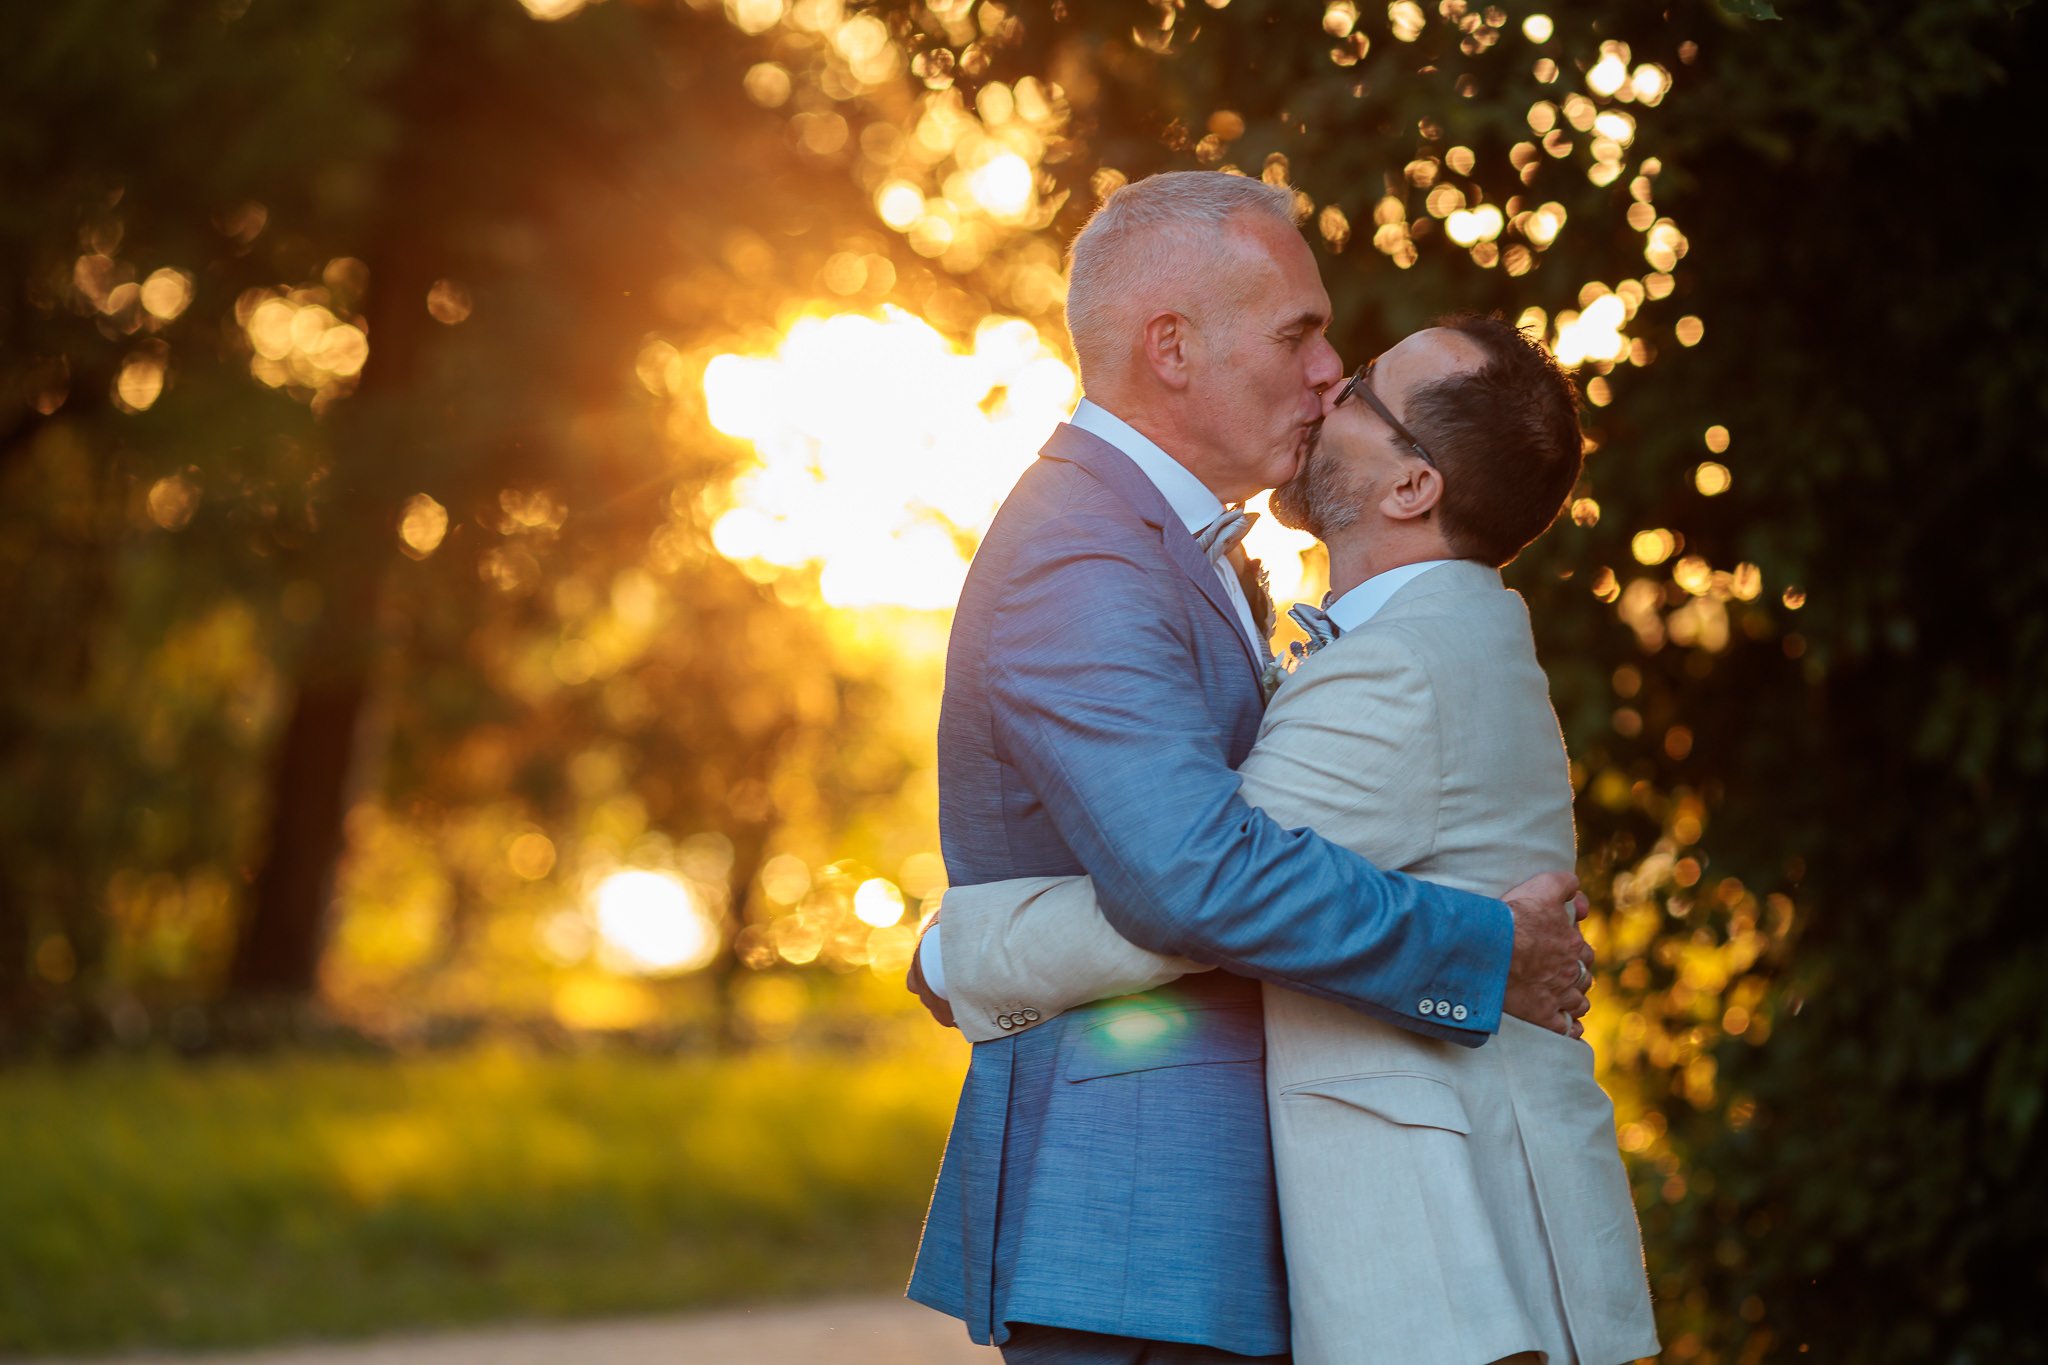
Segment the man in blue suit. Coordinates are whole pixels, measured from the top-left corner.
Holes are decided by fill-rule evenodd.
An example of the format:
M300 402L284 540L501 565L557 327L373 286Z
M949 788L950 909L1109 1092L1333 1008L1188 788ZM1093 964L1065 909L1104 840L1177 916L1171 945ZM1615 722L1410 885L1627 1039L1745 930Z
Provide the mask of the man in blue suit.
M1293 478L1313 441L1340 362L1324 337L1331 310L1286 190L1240 177L1188 171L1145 179L1110 196L1074 242L1067 318L1087 397L1005 502L971 568L952 630L939 738L942 848L953 884L1092 873L1106 918L1134 944L1220 966L1143 996L1091 1005L1043 1023L1021 1003L1004 1038L975 1048L908 1293L965 1321L973 1340L1001 1345L1008 1362L1181 1365L1286 1357L1289 1328L1262 1075L1259 977L1335 1000L1418 1032L1477 1047L1507 1012L1564 1032L1584 1009L1587 951L1576 929L1570 872L1540 870L1502 903L1386 873L1306 830L1284 830L1240 799L1234 768L1253 745L1263 704L1271 606L1233 538L1229 504ZM942 971L942 937L929 935L920 962Z

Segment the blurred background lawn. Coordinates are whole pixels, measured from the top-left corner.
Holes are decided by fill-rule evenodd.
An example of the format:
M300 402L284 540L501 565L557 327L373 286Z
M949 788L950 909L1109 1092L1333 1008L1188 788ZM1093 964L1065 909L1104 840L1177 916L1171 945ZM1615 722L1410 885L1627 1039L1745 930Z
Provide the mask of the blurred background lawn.
M1079 392L1060 318L1062 248L1102 195L1155 170L1204 167L1290 185L1336 310L1331 340L1355 364L1449 309L1499 310L1551 346L1584 390L1587 469L1562 521L1507 571L1528 602L1569 748L1600 976L1589 1029L1637 1193L1667 1356L1680 1362L2048 1360L2034 1305L2048 1288L2046 922L2027 850L2048 846L2048 577L2034 510L2048 502L2048 284L2037 93L2048 79L2037 7L1997 0L1572 0L65 0L0 20L0 1352L263 1340L489 1317L669 1307L902 1284L964 1055L916 1016L899 982L919 929L943 902L933 738L951 603L993 509ZM1323 591L1320 549L1267 517L1251 539L1283 600Z
M923 1037L858 1058L799 1049L686 1059L605 1050L545 1051L508 1044L422 1056L266 1055L187 1064L158 1055L105 1058L74 1066L29 1065L0 1075L0 1311L10 1350L58 1353L140 1345L219 1346L499 1319L671 1309L822 1293L900 1290L935 1171L965 1054Z

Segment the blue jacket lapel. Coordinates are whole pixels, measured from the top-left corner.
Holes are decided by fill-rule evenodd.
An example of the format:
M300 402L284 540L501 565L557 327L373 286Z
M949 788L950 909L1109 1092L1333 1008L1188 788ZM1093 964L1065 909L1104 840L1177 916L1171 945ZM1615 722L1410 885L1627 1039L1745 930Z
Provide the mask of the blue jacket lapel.
M1228 624L1255 676L1264 668L1244 630L1240 616L1215 570L1157 487L1133 461L1116 447L1087 431L1062 422L1041 451L1041 457L1061 460L1078 466L1120 495L1148 526L1160 532L1162 544L1169 557Z

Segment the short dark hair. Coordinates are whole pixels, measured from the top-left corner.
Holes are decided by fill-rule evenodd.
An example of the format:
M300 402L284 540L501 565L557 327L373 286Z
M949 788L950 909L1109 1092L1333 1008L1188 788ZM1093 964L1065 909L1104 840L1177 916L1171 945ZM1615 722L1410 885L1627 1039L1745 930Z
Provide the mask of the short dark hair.
M1554 522L1581 473L1583 458L1576 385L1541 342L1496 315L1459 314L1434 324L1460 333L1481 345L1488 357L1480 369L1423 385L1406 400L1406 421L1439 466L1445 480L1441 511L1444 535L1455 553L1499 567L1511 561Z

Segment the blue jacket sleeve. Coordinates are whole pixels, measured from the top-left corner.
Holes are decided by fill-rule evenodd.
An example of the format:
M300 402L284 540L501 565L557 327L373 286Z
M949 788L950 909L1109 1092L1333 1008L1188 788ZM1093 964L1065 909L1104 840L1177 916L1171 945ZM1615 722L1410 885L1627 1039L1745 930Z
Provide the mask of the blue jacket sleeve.
M1104 915L1129 941L1334 1000L1416 1032L1476 1047L1498 1028L1514 930L1504 903L1385 871L1304 829L1287 831L1243 800L1187 641L1177 635L1179 569L1108 518L1071 517L1046 527L1014 563L993 623L985 665L998 747L1048 811L1063 840L1094 877ZM1423 1015L1423 1000L1464 1003L1467 1017L1458 1022Z

